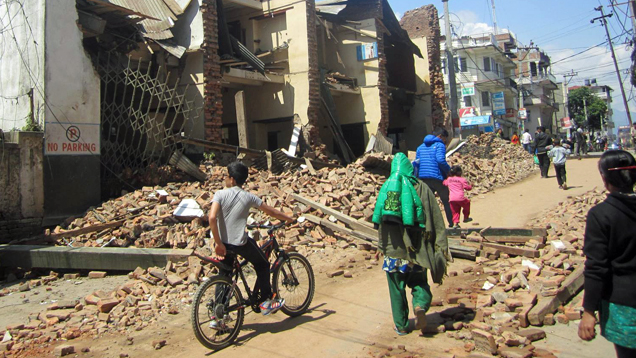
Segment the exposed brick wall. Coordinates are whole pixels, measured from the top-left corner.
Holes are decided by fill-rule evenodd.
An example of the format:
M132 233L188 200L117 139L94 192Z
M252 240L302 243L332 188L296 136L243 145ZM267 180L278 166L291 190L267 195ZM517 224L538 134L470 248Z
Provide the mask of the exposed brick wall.
M410 38L426 37L427 41L427 46L430 77L430 85L432 93L432 122L433 128L442 127L451 129L450 114L446 104L446 97L444 91L444 80L441 67L441 54L440 47L441 37L438 12L434 5L427 5L417 9L411 10L406 12L400 22L401 26L408 32Z
M218 38L218 17L216 0L203 0L201 7L203 22L204 40L202 48L204 52L203 71L203 75L205 84L204 91L204 120L205 140L221 142L221 132L223 108L222 103L221 73L220 58L218 54L219 47Z
M6 244L13 240L24 239L42 233L42 218L32 218L30 219L0 221L0 244Z
M309 103L307 112L308 124L303 128L304 138L307 143L314 149L321 144L319 132L319 113L321 104L320 91L320 76L316 20L315 0L306 0L307 32L309 70L308 74L309 86Z
M389 93L386 68L387 62L385 50L384 46L385 46L384 34L378 33L378 41L377 39L379 68L378 71L378 87L380 99L380 119L377 130L386 136L389 125ZM380 28L381 25L376 23L376 28Z

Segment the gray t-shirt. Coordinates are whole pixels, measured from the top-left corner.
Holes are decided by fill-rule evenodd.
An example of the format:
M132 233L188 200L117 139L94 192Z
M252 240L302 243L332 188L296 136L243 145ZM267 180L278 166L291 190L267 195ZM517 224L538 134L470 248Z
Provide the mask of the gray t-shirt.
M221 215L218 215L217 221L221 242L239 246L246 244L245 229L249 212L251 208L257 208L261 206L262 200L255 195L235 186L235 187L223 189L215 193L212 202L216 202L220 204L221 208Z

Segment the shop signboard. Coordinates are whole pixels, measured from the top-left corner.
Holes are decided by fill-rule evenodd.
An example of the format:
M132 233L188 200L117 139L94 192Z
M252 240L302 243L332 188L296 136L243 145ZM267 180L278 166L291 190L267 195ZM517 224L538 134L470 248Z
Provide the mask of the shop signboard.
M492 98L493 114L496 115L506 115L506 110L505 105L504 94L501 90L501 92L496 92L492 94Z

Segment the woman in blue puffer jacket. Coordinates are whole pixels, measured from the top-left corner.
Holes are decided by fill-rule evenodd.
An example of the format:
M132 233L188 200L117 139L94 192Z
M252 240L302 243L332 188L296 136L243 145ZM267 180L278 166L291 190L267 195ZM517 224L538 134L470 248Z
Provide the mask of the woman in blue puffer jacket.
M440 128L425 137L423 144L418 147L416 154L417 177L424 183L434 192L438 194L443 203L445 212L449 227L453 226L452 214L449 202L449 193L448 188L443 185L443 181L448 175L450 167L446 160L446 147L445 143L448 139L449 135L445 129Z

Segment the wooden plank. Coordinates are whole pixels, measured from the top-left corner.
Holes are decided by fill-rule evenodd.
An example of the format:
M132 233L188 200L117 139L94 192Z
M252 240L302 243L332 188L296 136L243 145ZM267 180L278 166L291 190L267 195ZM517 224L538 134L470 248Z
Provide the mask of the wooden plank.
M489 242L505 244L505 243L522 245L526 243L531 240L535 240L544 245L547 238L539 236L494 236L485 236L485 241L489 241Z
M119 220L117 221L109 222L107 223L94 225L77 229L75 229L58 233L53 233L49 235L49 238L56 239L67 237L71 237L83 234L89 233L106 229L118 227L122 225L126 220Z
M71 269L131 271L139 266L145 268L154 266L163 267L170 261L185 261L193 250L177 249L153 249L131 248L109 248L54 246L16 245L0 245L0 267L20 267L26 269L36 268L59 269Z
M332 215L338 220L344 223L354 230L359 231L372 237L377 237L377 231L370 227L361 223L357 220L349 216L345 215L338 211L306 198L294 193L291 193L292 198L298 201L315 209L319 210L328 215Z
M552 313L556 312L559 306L567 302L582 289L584 282L584 265L579 265L563 282L556 296L540 298L534 308L532 308L528 314L528 320L531 325L539 326L543 324L543 321L546 315Z
M367 235L367 234L338 225L326 219L322 219L313 215L306 214L302 215L310 221L314 223L328 228L334 231L346 234L355 238L361 239L365 241L377 244L378 241L377 230L375 236Z
M458 229L450 228L447 231L447 236L460 236L463 234L469 234L473 232L479 232L484 230L483 235L486 236L536 236L543 237L548 235L546 229L536 228L523 229L519 228L487 228L485 231L484 228L462 228Z
M524 248L508 246L504 245L485 242L481 242L483 247L488 247L496 249L503 253L511 255L519 256L523 256L531 258L538 258L540 254L538 250L528 248Z
M245 94L243 90L239 90L235 95L235 103L236 111L237 125L239 140L239 145L246 148L249 147L249 141L247 124L246 113L246 109Z
M311 222L328 228L334 231L346 234L352 237L366 241L377 245L378 241L378 234L375 229L375 235L371 236L367 235L367 234L338 225L326 219L322 219L310 214L305 214L304 217ZM451 244L449 247L451 254L454 257L472 260L476 259L478 253L478 249L473 247L465 246L458 244Z

